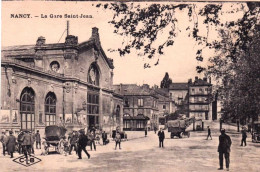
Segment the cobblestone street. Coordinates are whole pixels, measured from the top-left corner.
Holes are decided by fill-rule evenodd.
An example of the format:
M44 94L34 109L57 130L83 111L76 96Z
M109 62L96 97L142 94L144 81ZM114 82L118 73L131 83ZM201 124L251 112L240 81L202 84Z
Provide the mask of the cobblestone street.
M4 157L1 153L0 159L1 165L1 171L73 171L130 171L155 171L153 172L162 171L218 171L218 154L217 150L219 133L218 131L219 123L210 123L212 131L213 140L205 140L207 133L206 131L196 132L191 132L191 138L171 139L169 133L165 131L166 136L165 143L165 148L159 148L157 135L153 131L148 132L148 137L144 137L144 131L132 132L127 132L129 140L122 142L122 149L114 150L115 142L110 142L107 146L97 145L97 151L90 151L89 146L87 149L91 155L90 159L83 153L83 160L78 160L75 153L69 156L67 156L56 154L52 154L45 156L40 156L40 151L37 149L35 156L41 159L41 162L29 167L25 167L14 162L8 156ZM230 126L224 125L227 131L227 134L231 136L232 141L231 152L231 158L230 171L259 171L260 167L259 160L259 152L260 144L254 143L251 142L250 135L248 134L248 147L240 147L241 134L239 134L234 126ZM19 156L16 152L14 158Z

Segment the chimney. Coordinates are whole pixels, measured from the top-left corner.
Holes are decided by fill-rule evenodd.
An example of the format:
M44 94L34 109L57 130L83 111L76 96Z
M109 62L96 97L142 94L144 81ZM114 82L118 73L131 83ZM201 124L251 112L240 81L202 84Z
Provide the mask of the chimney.
M192 83L192 79L189 79L188 82L188 84L191 84Z
M204 76L203 81L207 82L207 78L205 77Z
M41 36L39 37L38 38L36 44L36 46L40 46L44 45L46 41L45 37Z
M92 30L92 37L94 38L98 38L99 40L99 34L98 30L100 30L96 27L93 27Z
M143 88L149 89L149 85L147 84L143 84Z
M198 80L198 76L195 77L195 82L199 81Z

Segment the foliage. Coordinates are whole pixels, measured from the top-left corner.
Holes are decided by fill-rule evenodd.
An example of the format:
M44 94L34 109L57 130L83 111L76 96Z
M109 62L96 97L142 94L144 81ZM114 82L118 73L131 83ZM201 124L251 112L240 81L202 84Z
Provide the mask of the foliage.
M158 65L160 57L165 53L165 49L175 45L176 39L181 32L185 32L196 44L197 51L194 57L200 62L196 69L199 73L204 72L207 76L212 77L217 81L215 90L218 91L227 118L231 117L244 119L250 117L254 119L259 113L259 94L259 75L259 60L259 31L260 25L259 10L260 2L248 2L246 3L194 3L189 4L173 3L151 4L115 3L97 5L97 6L114 12L114 15L110 22L115 27L113 32L125 38L121 48L111 51L117 51L122 56L137 51L139 56L144 56L150 59L156 58L158 59L154 65ZM150 63L145 63L144 68L151 67ZM203 65L204 60L208 58L207 66ZM179 16L178 14L187 15L185 16ZM189 24L182 25L183 22ZM213 53L208 55L211 50Z
M168 72L166 72L164 77L162 81L161 82L161 83L160 87L163 88L169 88L170 84L172 84L172 80L173 79L169 78L169 76Z

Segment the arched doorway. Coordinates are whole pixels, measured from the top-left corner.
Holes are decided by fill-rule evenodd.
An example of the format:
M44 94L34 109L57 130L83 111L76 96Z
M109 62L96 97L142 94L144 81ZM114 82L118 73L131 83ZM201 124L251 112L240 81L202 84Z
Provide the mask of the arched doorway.
M46 97L45 102L45 122L46 126L53 125L55 125L56 121L56 97L54 93L50 92L49 92Z
M21 123L21 129L23 130L27 130L31 131L34 130L35 126L35 94L32 88L25 87L27 88L24 88L21 94L20 101L20 105Z

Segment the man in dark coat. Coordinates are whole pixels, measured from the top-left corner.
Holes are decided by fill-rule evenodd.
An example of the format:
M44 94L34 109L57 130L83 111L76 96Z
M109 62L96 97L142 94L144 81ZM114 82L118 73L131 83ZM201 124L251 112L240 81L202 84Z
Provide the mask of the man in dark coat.
M78 159L82 159L82 150L85 152L88 157L88 159L90 158L90 154L87 152L86 148L88 140L88 137L82 132L81 131L79 136L78 143Z
M32 138L28 131L25 131L23 136L22 137L21 141L22 140L23 151L26 158L26 160L28 160L28 153L30 156L31 152ZM25 161L27 162L29 161Z
M15 150L16 140L15 136L13 136L13 132L11 131L10 130L9 135L7 140L7 144L5 145L7 145L7 149L11 156L11 158L13 158L13 154Z
M165 138L165 135L163 130L162 129L161 127L159 133L158 131L159 143L159 147L164 147L163 142Z
M76 144L78 140L78 136L77 136L75 131L74 130L72 134L69 138L70 147L69 154L70 156L71 154L71 152L73 148L74 148L74 149L76 152L77 154L77 149L78 149L76 145Z
M207 139L206 139L207 141L210 136L211 140L212 140L211 134L211 130L209 126L206 128L208 128L208 132Z
M226 165L227 171L229 171L230 157L230 151L231 151L230 149L232 142L229 136L225 134L225 129L221 129L221 135L219 137L219 147L218 145L219 158L220 168L217 170L223 170L223 157L225 154Z
M5 157L6 146L7 140L8 138L4 130L2 133L2 135L0 141L2 142L3 154Z
M107 137L107 135L105 131L103 131L102 136L103 145L106 145Z
M18 135L17 139L18 141L18 150L19 154L23 153L22 148L22 142L24 141L21 140L24 134L22 130Z
M41 149L41 139L40 134L38 129L37 132L35 135L36 145L36 149Z
M246 141L247 135L246 131L247 133L246 128L243 128L242 131L242 136L241 145L242 147L244 142L245 145L246 147Z

